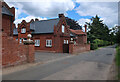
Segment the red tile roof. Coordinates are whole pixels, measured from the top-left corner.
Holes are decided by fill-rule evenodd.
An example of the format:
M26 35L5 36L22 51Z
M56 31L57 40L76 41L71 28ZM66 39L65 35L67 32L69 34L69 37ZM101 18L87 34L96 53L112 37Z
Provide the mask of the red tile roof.
M71 32L75 34L80 35L87 34L81 30L76 30L70 29Z

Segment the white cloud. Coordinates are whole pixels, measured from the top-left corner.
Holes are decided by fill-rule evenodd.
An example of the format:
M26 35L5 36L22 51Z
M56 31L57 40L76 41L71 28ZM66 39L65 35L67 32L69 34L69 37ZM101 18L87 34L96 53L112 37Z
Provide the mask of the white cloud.
M90 22L91 20L90 19L86 19L82 18L83 19L79 19L78 23L82 26L86 25L85 24L85 22Z
M118 5L117 7L118 3L116 2L81 2L79 7L76 8L77 13L82 16L95 16L96 14L102 18L103 19L105 19L102 21L110 27L113 27L115 23L116 25L118 22Z
M17 24L21 22L22 20L26 20L28 22L32 19L38 18L40 20L44 20L44 19L46 20L47 18L41 18L44 17L54 17L58 16L59 13L65 13L63 14L67 15L66 11L74 9L75 5L73 1L71 0L5 0L10 7L14 6L16 8L15 12L15 16L16 20L14 22L16 25L17 27ZM28 15L28 16L24 18L24 17L20 19L18 19L18 15L19 17L21 13L24 13Z
M88 23L92 20L88 19L85 19L83 18L78 20L78 24L82 26L82 29L85 33L85 27L84 29L85 22L89 22ZM88 27L87 30L88 32Z
M22 20L25 20L26 22L30 22L31 19L34 19L35 21L36 18L40 20L47 20L47 18L43 18L31 16L27 16L27 17L19 19L17 19L13 22L16 24L16 28L18 24L22 22Z
M74 0L77 2L118 2L120 0Z
M27 2L16 2L12 1L14 2L9 2L9 0L4 0L7 1L9 5L13 5L18 8L18 11L23 12L29 15L34 16L50 17L55 17L60 13L65 13L66 15L66 11L74 9L75 5L73 1L71 0L31 0L28 2L28 0L24 0L27 1Z

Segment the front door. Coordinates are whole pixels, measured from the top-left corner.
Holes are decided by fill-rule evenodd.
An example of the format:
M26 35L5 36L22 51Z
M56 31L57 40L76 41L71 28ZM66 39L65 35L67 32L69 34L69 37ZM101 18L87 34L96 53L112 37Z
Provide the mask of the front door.
M69 53L69 45L68 40L64 40L63 49L63 53Z
M69 44L63 44L63 53L69 53Z

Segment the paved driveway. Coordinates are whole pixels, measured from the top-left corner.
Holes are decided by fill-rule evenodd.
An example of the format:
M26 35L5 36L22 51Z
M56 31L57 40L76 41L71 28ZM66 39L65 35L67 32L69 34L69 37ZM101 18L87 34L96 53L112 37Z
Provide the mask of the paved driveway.
M20 71L6 75L3 75L3 80L42 80L40 79L45 80L107 80L107 78L111 64L112 64L115 54L115 48L114 46L110 46L108 47L102 48L97 50L84 53L81 53L78 55L67 57L67 56L62 59L56 61L43 64L37 65L33 67L31 67L25 70Z
M49 52L51 53L47 52L42 52L36 51L35 54L35 62L38 62L36 63L40 62L44 62L56 60L61 58L61 59L66 57L67 56L72 56L72 54L64 53L53 53Z

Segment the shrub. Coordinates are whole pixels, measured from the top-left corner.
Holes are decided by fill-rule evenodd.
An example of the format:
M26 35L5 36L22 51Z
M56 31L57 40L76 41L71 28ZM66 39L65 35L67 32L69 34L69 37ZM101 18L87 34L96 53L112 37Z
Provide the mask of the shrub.
M97 44L98 46L99 47L111 45L111 42L98 39L94 39L96 40L93 40L93 43ZM112 42L112 44L113 44L113 43Z
M98 48L98 45L95 43L91 43L91 47L90 45L92 51L93 50L94 50Z

